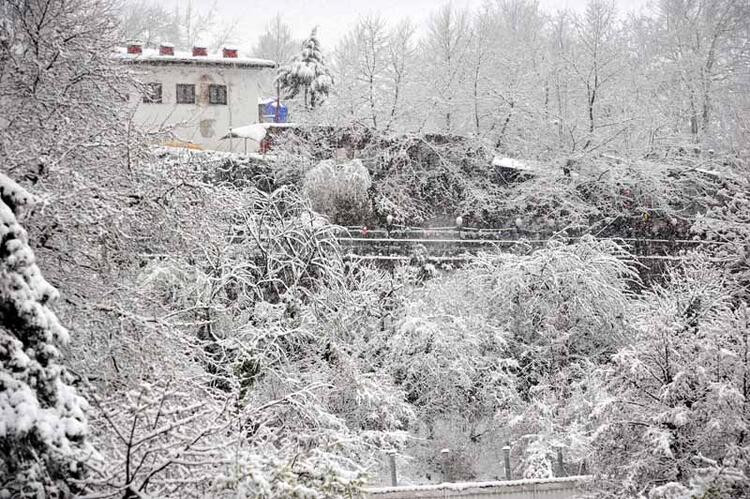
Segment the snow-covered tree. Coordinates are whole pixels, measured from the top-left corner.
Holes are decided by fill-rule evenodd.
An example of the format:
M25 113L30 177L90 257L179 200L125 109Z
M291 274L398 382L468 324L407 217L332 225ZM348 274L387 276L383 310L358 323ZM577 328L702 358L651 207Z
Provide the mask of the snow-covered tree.
M0 495L7 497L67 496L81 490L81 480L85 475L84 463L94 452L87 441L86 403L72 385L72 379L62 362L60 350L69 341L69 333L59 322L50 306L58 296L57 290L44 279L38 267L26 233L17 218L22 207L34 201L30 194L4 174L0 173L0 322Z
M415 26L410 20L406 19L392 27L388 35L387 48L388 57L386 74L390 91L390 110L385 129L404 130L410 120L412 113L408 109L408 103L414 98L415 62L416 47Z
M525 402L520 411L503 411L499 416L506 418L530 448L545 446L550 449L555 445L568 447L570 459L581 459L583 440L579 437L586 420L585 404L589 367L606 361L624 341L628 333L627 317L631 296L628 283L637 279L634 270L627 264L628 256L618 245L584 238L580 243L568 246L552 243L548 247L523 256L502 254L482 256L472 270L474 286L485 287L484 297L490 320L507 332L508 353L519 365L516 383L519 395ZM544 475L545 464L524 455L524 474L531 476Z
M280 13L277 13L267 24L264 32L260 36L256 45L253 50L253 55L274 61L280 66L289 62L294 54L297 44L293 39L291 29L284 21ZM277 100L280 101L281 97L281 83L271 75L269 78L275 80L262 83L267 91L272 87Z
M467 10L458 9L448 2L431 16L428 23L428 33L423 45L421 55L427 64L423 66L423 84L431 93L430 100L438 116L434 117L435 125L448 134L460 128L462 115L459 111L464 104L462 89L467 77L468 66L467 61L471 38L473 34L469 27L469 14Z
M302 51L290 62L280 67L278 71L277 80L288 98L293 98L303 92L305 109L314 109L324 101L332 89L334 82L331 72L323 55L317 35L317 27L312 30L310 37L302 43Z
M208 43L210 48L215 51L225 44L235 42L238 34L238 23L237 19L226 22L222 21L217 12L217 2L209 3L206 8L199 8L191 0L175 5L171 11L162 4L151 0L127 0L119 5L117 16L120 21L119 29L123 40L138 40L151 47L157 46L161 43L172 43L180 50L190 50L195 44Z
M592 413L597 428L593 440L595 470L600 476L599 486L617 495L660 497L747 497L750 468L750 451L747 436L750 429L750 413L747 402L750 391L750 328L746 301L733 303L728 292L726 277L704 258L697 256L684 269L670 273L668 283L645 294L634 314L635 337L614 355L612 364L602 367L595 376L606 381L607 395L596 404Z
M522 0L504 0L485 4L474 14L470 22L472 35L466 53L466 81L462 88L463 99L460 104L467 116L461 129L463 133L471 132L481 137L491 139L496 146L510 149L519 154L530 141L535 141L537 149L541 134L536 131L543 125L545 74L547 67L544 60L543 44L546 39L546 19L537 2Z
M356 113L367 117L368 125L378 129L378 117L385 109L382 92L384 74L386 69L387 45L387 28L385 22L379 17L367 16L359 19L356 27L340 41L335 53L335 60L337 71L344 73L347 77L352 79L351 87L345 95L340 95L340 98L354 101L350 105L362 110Z
M359 19L357 25L341 39L334 52L333 65L338 84L336 93L337 107L347 113L341 118L351 121L357 121L375 129L402 130L407 122L412 122L420 116L412 109L407 113L405 107L417 97L411 88L416 70L415 27L409 20L405 20L390 28L381 17L366 16Z
M253 51L253 55L276 61L279 65L287 63L291 59L294 54L296 47L289 25L285 23L283 18L279 12L266 25L265 30L260 36Z
M592 135L586 138L583 149L589 148L598 127L600 102L603 97L604 89L612 84L612 80L617 73L619 61L616 16L615 3L609 0L589 0L585 13L582 18L575 21L578 42L580 43L580 52L578 60L571 61L574 72L585 88L586 103L585 109L588 125L588 132Z
M732 100L724 92L738 83L735 79L737 65L747 64L748 50L746 42L747 36L747 20L750 10L746 2L731 0L695 0L691 1L661 0L658 4L657 27L656 35L664 62L662 70L670 79L662 88L669 92L677 121L673 126L688 131L694 141L711 143L713 138L712 129L729 117L720 114L724 105Z
M8 0L3 3L0 27L0 154L5 169L16 178L39 182L50 172L59 169L61 161L68 165L85 156L90 164L98 162L99 146L123 144L129 121L126 100L132 81L125 68L111 57L117 37L111 2L95 0Z

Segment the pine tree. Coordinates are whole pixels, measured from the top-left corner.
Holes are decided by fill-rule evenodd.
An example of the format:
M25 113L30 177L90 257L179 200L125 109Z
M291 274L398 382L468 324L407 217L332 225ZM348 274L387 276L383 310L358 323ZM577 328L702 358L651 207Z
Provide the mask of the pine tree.
M316 27L312 31L310 37L303 42L301 53L294 58L290 63L280 68L277 77L277 81L287 98L294 98L303 90L305 109L312 109L321 104L328 95L333 84L333 78L321 50Z
M85 439L87 432L84 401L69 383L69 375L60 361L59 347L68 342L68 333L48 306L57 296L57 290L45 280L35 262L35 256L28 244L28 235L16 218L19 208L33 200L32 196L5 175L0 174L0 497L66 497L76 492L73 482L83 476L81 462L90 449Z

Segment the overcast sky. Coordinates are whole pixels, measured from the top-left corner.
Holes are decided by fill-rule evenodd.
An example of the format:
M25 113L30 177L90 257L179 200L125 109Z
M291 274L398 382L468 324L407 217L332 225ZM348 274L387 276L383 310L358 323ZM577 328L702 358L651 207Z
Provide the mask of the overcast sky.
M388 21L396 21L409 17L421 27L432 11L444 3L439 0L274 0L267 2L240 0L217 0L216 4L221 17L238 17L241 27L242 49L253 45L269 19L279 11L292 28L295 37L300 39L307 35L315 25L319 26L319 36L324 49L331 48L342 35L350 29L360 15L371 14L379 14ZM547 10L553 11L559 9L567 8L582 10L588 0L540 0L540 4ZM649 0L616 0L620 12L641 8L647 4ZM452 0L453 6L475 8L482 4L484 0ZM214 0L194 0L197 5L207 8L214 4Z

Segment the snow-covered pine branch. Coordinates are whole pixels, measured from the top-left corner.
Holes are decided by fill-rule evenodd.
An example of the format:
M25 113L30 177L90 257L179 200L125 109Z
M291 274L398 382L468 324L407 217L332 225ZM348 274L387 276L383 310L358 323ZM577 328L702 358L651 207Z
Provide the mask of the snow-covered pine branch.
M28 235L17 219L18 209L34 200L28 192L4 174L0 173L0 316L0 467L0 494L15 497L66 496L80 491L73 484L85 476L83 464L94 452L87 440L86 403L72 385L72 379L62 362L60 351L69 341L69 333L60 323L50 307L58 296L57 290L44 279L29 245Z

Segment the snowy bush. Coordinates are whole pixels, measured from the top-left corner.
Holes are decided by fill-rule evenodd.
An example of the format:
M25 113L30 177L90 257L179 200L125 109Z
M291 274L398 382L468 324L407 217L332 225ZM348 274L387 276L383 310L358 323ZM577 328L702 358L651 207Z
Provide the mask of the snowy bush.
M718 192L715 203L705 212L696 217L692 229L693 234L699 238L708 241L703 250L723 263L727 273L745 289L750 285L750 221L750 198L748 194L750 185L750 178L743 174L732 177L724 178L723 188ZM741 293L747 299L747 291Z
M494 181L488 153L481 142L463 138L434 136L419 134L410 134L396 137L378 136L365 151L364 155L372 158L373 202L376 213L384 217L390 214L400 223L417 226L435 217L448 216L452 220L458 214L463 214L468 225L498 225L501 221L498 209L501 205L502 191Z
M685 220L711 205L713 196L720 185L715 178L671 162L653 162L637 160L623 162L606 158L586 157L577 161L576 171L566 175L561 168L553 163L545 165L529 179L514 186L502 201L502 210L509 215L524 217L528 231L550 232L563 230L596 233L602 236L631 237L666 237L685 238L689 224Z
M332 458L330 454L313 449L305 452L296 452L292 455L279 456L278 452L242 453L228 468L225 475L219 477L213 491L216 497L250 497L262 499L283 499L287 498L310 499L326 499L336 497L362 497L361 489L366 482L367 476L363 471L352 467L352 463L344 463Z
M371 186L370 174L360 161L356 160L341 164L337 164L330 160L321 162L306 173L303 184L303 192L310 199L313 209L317 212L327 216L331 223L348 226L366 224L371 216L370 200L368 191Z

